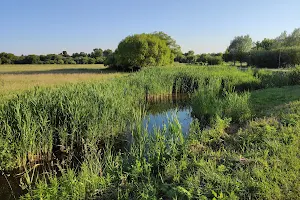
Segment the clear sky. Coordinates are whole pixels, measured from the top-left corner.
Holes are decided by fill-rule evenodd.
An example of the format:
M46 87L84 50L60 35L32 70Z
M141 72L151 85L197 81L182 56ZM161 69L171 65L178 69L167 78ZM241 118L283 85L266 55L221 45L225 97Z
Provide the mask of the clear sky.
M59 53L65 50L70 53L83 51L91 52L93 48L108 48L115 49L120 41L125 37L131 34L146 32L163 31L172 36L182 48L183 52L193 49L196 53L223 52L234 36L248 34L255 40L261 40L266 37L273 38L285 30L290 32L295 28L300 27L300 0L180 0L62 0L1 0L0 8L0 52L9 52L17 54L36 54Z

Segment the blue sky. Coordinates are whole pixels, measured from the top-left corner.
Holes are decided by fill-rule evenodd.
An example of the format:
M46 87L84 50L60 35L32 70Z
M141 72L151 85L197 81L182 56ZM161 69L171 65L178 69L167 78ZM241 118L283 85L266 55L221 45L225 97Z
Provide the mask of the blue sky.
M183 51L193 50L197 53L214 52L223 52L234 36L248 34L255 40L260 40L266 37L273 38L285 30L291 32L295 28L300 27L300 0L226 0L118 0L44 0L2 0L0 12L0 51L9 52L17 54L36 54L59 53L65 50L70 53L83 51L91 52L93 48L108 48L115 49L120 41L125 37L131 34L146 32L163 31L172 36L182 48Z

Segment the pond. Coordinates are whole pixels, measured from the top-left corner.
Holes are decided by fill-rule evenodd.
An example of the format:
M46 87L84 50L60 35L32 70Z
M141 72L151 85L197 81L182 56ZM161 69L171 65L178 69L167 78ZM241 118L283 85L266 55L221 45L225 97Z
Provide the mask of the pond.
M156 99L148 101L147 114L143 121L143 125L149 132L153 132L155 128L156 129L163 129L165 125L167 128L170 123L176 118L180 124L182 129L183 133L187 134L189 130L190 125L193 119L191 105L191 101L188 95L171 95Z

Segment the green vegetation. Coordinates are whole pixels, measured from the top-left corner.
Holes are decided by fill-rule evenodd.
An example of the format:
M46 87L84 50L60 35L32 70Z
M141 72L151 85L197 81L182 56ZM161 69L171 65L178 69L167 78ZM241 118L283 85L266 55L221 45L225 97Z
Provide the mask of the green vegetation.
M291 86L287 87L287 86L280 88L272 88L260 90L255 91L251 93L250 100L253 108L251 109L255 110L255 113L262 115L267 115L274 112L275 109L279 106L281 106L290 102L299 100L300 94L300 89L299 85L295 86Z
M241 36L237 37L232 41L230 46L226 51L223 57L226 62L231 61L235 62L237 60L241 62L247 62L249 65L261 68L281 68L294 67L300 64L300 28L296 28L292 33L288 35L287 32L283 32L281 35L274 39L270 39L266 38L260 42L260 40L252 44L252 39L248 36Z
M234 64L235 66L235 62L238 61L241 63L245 61L245 55L247 55L248 51L249 53L252 47L252 40L249 35L245 35L247 36L238 36L233 39L235 40L232 40L229 47L228 48L229 53L232 55L232 58L234 62Z
M287 47L285 48L276 49L268 50L253 50L251 53L249 63L254 66L256 66L262 68L273 68L290 67L294 67L299 64L300 64L300 47Z
M274 39L265 38L261 41L253 42L249 35L241 36L236 36L230 43L227 49L222 53L196 54L192 50L182 54L181 48L171 36L163 32L144 33L126 37L125 39L120 42L118 47L114 52L109 49L103 51L101 48L96 48L90 53L81 52L70 55L65 51L59 54L17 56L11 53L0 52L0 64L78 64L104 64L120 70L128 70L139 69L146 66L164 66L176 62L203 65L220 65L224 62L233 62L234 66L238 62L242 66L244 62L249 66L254 66L260 68L281 68L294 67L300 64L300 28L296 28L289 36L285 31L281 35Z
M0 57L1 61L0 64L55 64L73 64L71 65L78 64L103 64L106 59L112 54L112 50L108 49L103 51L101 48L95 48L90 54L82 52L78 53L74 53L70 55L65 51L57 55L56 54L38 55L17 56L11 53L6 53L4 52L0 53Z
M107 68L103 65L96 64L92 65L83 65L77 64L75 65L4 65L0 67L0 102L5 99L9 98L19 93L29 90L33 89L35 87L58 87L67 84L71 83L71 84L84 82L86 83L93 82L97 82L109 80L113 78L122 76L127 75L127 73L121 72L117 72L116 70Z
M267 199L298 199L300 185L298 179L300 172L298 153L300 149L300 128L299 105L300 95L297 76L298 70L283 72L274 72L266 70L248 70L242 71L235 67L223 66L206 67L180 65L171 67L149 67L124 77L115 78L111 81L74 84L55 88L38 88L18 95L2 102L0 112L0 170L11 170L19 167L26 170L21 180L27 192L21 199L86 199L90 198L113 199ZM188 93L192 100L193 113L197 116L192 123L188 135L183 134L179 122L175 119L168 128L148 133L142 125L142 119L148 113L145 109L147 96ZM35 169L49 161L55 162L56 169L45 173ZM230 131L236 126L236 131Z
M120 42L114 56L115 56L115 62L111 63L107 63L112 67L116 67L120 69L125 70L139 69L143 67L156 66L163 66L167 65L172 64L174 60L174 56L171 52L170 48L168 47L166 42L159 37L155 35L151 34L139 34L141 35L136 34L136 35L126 37L123 41Z

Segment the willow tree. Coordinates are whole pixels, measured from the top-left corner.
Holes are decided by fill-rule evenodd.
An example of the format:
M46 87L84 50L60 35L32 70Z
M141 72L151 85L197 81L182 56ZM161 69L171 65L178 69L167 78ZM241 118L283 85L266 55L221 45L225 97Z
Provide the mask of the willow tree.
M117 67L124 70L132 70L150 66L161 66L168 65L174 62L174 58L172 53L166 42L155 35L151 34L134 34L136 35L129 36L120 42L114 54L115 63L113 64Z
M240 61L242 65L242 61L243 62L245 58L247 53L252 49L253 43L251 37L248 35L244 36L238 36L233 39L235 40L232 40L229 47L228 46L228 50L232 56L234 60L234 66L236 60Z

